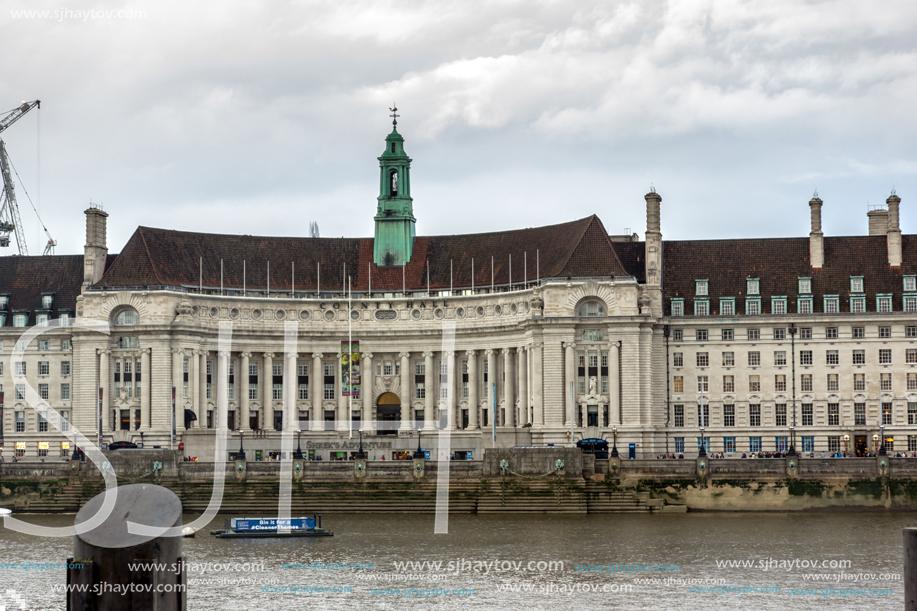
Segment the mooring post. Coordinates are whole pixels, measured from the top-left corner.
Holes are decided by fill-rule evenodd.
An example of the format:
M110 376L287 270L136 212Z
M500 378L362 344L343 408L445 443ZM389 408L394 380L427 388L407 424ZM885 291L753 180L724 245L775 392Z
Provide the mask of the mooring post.
M905 604L905 611L917 611L917 528L913 527L903 528L904 568Z
M131 522L161 528L181 525L182 507L179 497L166 488L150 484L135 484L116 488L117 498L113 510L100 526L74 537L73 558L68 560L67 584L85 584L91 586L82 592L72 591L67 595L67 611L186 611L185 577L181 556L182 537L158 537L128 533L127 523ZM83 523L96 514L103 503L106 491L89 500L76 516L75 525Z

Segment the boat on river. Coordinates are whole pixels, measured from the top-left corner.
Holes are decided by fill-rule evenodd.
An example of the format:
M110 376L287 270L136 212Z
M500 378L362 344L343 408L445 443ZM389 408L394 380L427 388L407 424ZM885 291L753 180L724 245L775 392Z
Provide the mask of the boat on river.
M219 538L276 538L333 536L333 532L325 530L321 527L321 514L316 514L311 518L304 517L294 518L266 518L262 517L248 518L226 518L223 529L211 531L210 535Z

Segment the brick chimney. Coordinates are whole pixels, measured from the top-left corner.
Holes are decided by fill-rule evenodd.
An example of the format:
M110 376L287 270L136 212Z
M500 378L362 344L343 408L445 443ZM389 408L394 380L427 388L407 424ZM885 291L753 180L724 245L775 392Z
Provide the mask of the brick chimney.
M892 193L886 201L887 207L887 243L889 263L890 267L900 267L902 263L902 240L899 222L899 211L900 199L892 189Z
M106 235L107 231L107 218L108 214L99 207L90 204L90 208L85 210L86 220L86 243L84 247L84 273L83 288L93 285L100 281L104 272L108 252Z
M810 239L810 263L812 268L819 269L823 268L824 258L824 253L823 234L821 228L821 210L823 202L818 196L817 192L810 201L811 224Z

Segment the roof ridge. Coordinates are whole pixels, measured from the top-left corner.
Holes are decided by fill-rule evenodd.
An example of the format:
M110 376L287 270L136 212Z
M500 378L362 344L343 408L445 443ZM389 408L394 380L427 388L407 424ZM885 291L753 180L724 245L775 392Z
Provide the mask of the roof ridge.
M598 215L594 214L592 216L592 221L589 226L597 222L601 231L600 232L611 251L615 259L615 262L625 271L632 276L632 272L624 266L615 248L614 243L610 238L607 230Z
M589 222L584 223L577 239L572 244L566 255L562 259L562 263L559 267L558 273L561 273L567 266L570 262L570 260L582 242L589 228L597 217L594 213L588 217L573 222L579 222L585 220Z

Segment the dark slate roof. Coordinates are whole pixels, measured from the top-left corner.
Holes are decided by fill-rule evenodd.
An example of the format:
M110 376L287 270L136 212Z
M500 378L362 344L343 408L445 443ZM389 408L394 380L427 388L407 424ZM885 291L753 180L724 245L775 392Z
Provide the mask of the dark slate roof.
M9 294L8 314L18 311L29 311L28 325L35 324L35 311L41 309L42 293L54 293L52 317L57 317L61 311L67 310L73 315L76 303L76 297L80 294L83 277L83 255L78 255L50 256L8 256L0 257L0 293ZM12 315L7 317L6 326L12 326Z
M264 291L269 265L271 290L290 291L295 265L295 290L315 292L318 282L318 262L321 266L320 286L322 291L341 291L345 264L354 291L366 291L371 277L373 291L400 291L402 286L402 267L379 267L373 264L373 238L305 238L207 234L139 227L97 286L138 287L143 285L178 286L197 286L201 280L200 264L203 259L202 279L204 287L219 287L221 283L221 258L223 263L223 288L243 288L243 261L245 286ZM427 269L431 289L441 290L450 288L450 263L452 271L452 287L472 286L472 261L475 287L491 284L491 256L494 261L494 284L503 285L510 283L510 256L512 260L512 284L522 284L525 275L530 282L536 278L536 258L541 277L627 275L600 220L594 215L577 221L542 227L500 232L461 235L416 237L411 262L403 269L408 290L424 290L427 285Z
M893 294L893 311L903 311L903 275L917 275L917 236L906 235L902 237L902 267L892 269L888 264L886 236L824 237L824 267L818 271L810 267L808 238L739 239L735 240L666 241L663 247L663 277L666 300L666 314L670 314L670 299L685 298L685 314L694 313L695 280L706 278L709 282L710 315L718 315L720 297L736 297L736 313L743 313L747 278L759 278L762 313L771 313L771 296L787 296L787 312L797 312L798 277L811 277L814 312L823 312L823 296L839 295L841 312L849 312L850 276L863 276L867 311L876 311L876 295ZM635 244L615 244L625 263L633 266Z
M635 277L640 284L645 283L645 242L614 242L613 246L624 267L630 275Z

